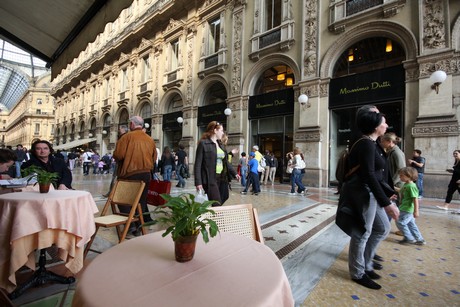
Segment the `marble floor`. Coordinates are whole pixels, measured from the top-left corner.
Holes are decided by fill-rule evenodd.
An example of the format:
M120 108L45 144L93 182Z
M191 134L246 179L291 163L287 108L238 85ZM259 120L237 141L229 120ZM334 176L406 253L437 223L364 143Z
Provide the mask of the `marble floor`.
M383 277L378 281L382 286L381 290L369 290L352 282L349 278L347 264L348 237L335 226L334 221L338 197L334 194L335 190L327 188L309 188L306 196L288 196L290 188L288 184L262 185L262 192L257 196L240 194L241 188L238 183L233 183L230 199L224 205L251 203L257 208L266 245L271 248L281 261L290 282L296 306L367 306L371 305L414 306L460 306L460 215L453 214L437 209L436 205L444 203L439 199L421 199L421 216L417 219L417 223L427 243L425 246L401 245L396 242L402 238L394 234L396 227L393 222L392 234L381 244L378 253L384 258L383 269L377 272ZM16 306L70 306L71 295L75 285L49 285L44 287L31 290L12 302ZM107 192L111 175L96 175L82 176L80 168L74 171L74 187L91 192L99 208L103 206L105 200L101 195ZM99 230L96 248L104 250L117 242L113 230ZM47 305L38 301L41 297L50 297L62 292L63 286L66 291L57 299L55 305ZM171 193L194 192L193 182L189 179L185 189L176 188L174 182ZM454 200L452 209L460 209L460 203ZM94 252L88 256L88 261L97 256Z

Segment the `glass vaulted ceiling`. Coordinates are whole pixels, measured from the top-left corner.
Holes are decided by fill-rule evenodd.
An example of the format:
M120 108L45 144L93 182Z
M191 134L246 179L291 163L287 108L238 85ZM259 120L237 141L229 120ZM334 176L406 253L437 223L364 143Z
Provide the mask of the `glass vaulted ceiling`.
M16 105L27 90L29 86L29 81L36 77L40 76L48 71L45 67L46 63L39 59L9 43L1 39L0 40L0 111L9 111Z

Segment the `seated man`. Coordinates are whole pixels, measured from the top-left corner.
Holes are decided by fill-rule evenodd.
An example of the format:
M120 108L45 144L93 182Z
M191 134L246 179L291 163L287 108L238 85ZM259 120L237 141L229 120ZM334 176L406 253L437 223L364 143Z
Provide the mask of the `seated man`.
M7 174L3 174L8 171L10 167L14 164L17 159L17 155L11 150L7 149L0 149L0 179L12 179L12 177ZM0 194L8 193L16 191L20 191L20 190L9 188L0 188Z
M29 160L22 164L21 169L24 169L32 165L34 165L42 168L49 172L58 172L59 178L55 187L56 189L61 190L65 190L72 189L71 185L72 183L72 174L66 164L64 160L56 158L52 155L54 152L52 146L48 141L42 140L38 140L32 144L30 161Z

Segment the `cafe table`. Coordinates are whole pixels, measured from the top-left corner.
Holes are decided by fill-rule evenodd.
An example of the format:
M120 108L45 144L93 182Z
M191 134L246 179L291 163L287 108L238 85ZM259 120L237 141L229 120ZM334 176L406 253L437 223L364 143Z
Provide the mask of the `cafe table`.
M164 307L171 306L252 306L276 307L293 306L294 302L289 283L280 261L268 247L254 240L231 233L220 233L206 244L199 235L194 257L191 261L183 263L175 262L174 244L170 236L162 237L162 231L135 238L115 246L98 256L82 271L77 283L72 305L76 307L93 306L159 306Z
M94 214L98 212L96 205L90 193L85 191L71 190L52 190L48 193L42 193L32 190L28 190L21 192L4 194L0 195L0 287L6 289L9 293L17 287L15 273L24 265L33 270L37 269L34 250L43 249L55 245L58 249L58 256L65 262L65 266L74 274L80 271L83 266L83 257L84 247L95 231ZM74 278L68 278L68 282L72 282Z

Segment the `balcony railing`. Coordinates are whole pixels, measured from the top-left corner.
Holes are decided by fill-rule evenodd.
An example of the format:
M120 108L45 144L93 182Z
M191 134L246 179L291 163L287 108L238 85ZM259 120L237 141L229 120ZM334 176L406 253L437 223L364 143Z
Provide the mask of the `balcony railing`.
M216 54L214 55L209 57L205 59L204 64L204 68L207 69L214 66L218 65L218 54Z
M177 71L175 71L173 72L168 74L167 77L167 82L169 83L174 81L177 80Z
M261 36L260 35L259 42L259 49L261 49L273 44L280 42L281 38L281 29L278 29L274 31Z
M383 0L350 0L352 1L347 1L346 6L346 15L349 16L363 11L375 6L381 5L383 4Z
M331 32L340 33L345 31L346 27L364 18L371 18L383 15L384 18L388 18L394 16L399 13L401 9L405 4L406 0L340 0L332 3L329 7L330 19L330 23L328 27Z

